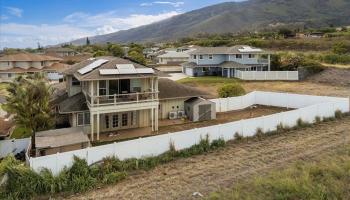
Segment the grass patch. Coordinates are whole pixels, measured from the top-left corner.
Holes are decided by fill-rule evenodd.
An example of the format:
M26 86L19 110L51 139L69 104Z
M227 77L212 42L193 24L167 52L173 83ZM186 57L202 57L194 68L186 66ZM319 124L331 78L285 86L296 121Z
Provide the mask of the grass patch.
M300 161L285 169L281 170L275 170L263 176L256 176L236 185L233 189L229 190L212 193L208 199L213 200L218 200L259 199L279 199L283 200L306 199L350 199L349 187L350 183L350 146L348 145L333 153L319 158L316 162L308 161Z
M220 84L229 84L238 83L239 81L238 79L221 77L219 76L205 76L203 77L199 77L185 78L177 81L178 83L185 84L209 84L213 85Z
M17 126L16 127L11 135L11 139L18 139L27 138L31 136L31 131L28 129L23 127Z

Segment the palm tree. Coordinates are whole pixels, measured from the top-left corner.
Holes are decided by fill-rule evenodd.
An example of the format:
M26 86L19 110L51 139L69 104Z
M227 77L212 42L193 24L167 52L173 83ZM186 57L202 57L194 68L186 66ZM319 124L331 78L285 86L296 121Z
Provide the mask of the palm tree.
M36 74L25 77L20 76L15 79L10 85L7 90L9 94L7 98L7 102L4 107L6 111L14 115L14 119L16 124L30 130L32 133L31 139L32 143L32 152L36 151L35 150L35 133L38 131L47 130L53 127L54 123L53 111L50 105L50 98L53 92L53 90L51 86L47 84L43 74Z

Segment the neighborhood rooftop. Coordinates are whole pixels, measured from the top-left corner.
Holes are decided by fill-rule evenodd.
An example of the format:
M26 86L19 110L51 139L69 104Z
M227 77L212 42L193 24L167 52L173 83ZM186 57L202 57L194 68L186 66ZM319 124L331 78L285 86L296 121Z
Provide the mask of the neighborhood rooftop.
M0 57L0 61L36 61L59 61L63 59L51 56L37 54L27 53L16 53L18 54L14 54L2 56Z
M227 47L201 47L189 53L192 54L242 54L247 53L262 54L266 54L267 52L261 49L244 45L235 45L237 46Z

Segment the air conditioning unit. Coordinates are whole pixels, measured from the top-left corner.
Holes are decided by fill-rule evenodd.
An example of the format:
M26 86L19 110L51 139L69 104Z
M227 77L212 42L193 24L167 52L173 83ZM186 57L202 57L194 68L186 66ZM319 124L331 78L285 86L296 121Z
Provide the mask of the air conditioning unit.
M185 111L178 111L177 113L177 117L180 118L184 118L185 116Z
M177 113L178 112L169 112L169 119L173 120L171 119L177 119L178 118Z

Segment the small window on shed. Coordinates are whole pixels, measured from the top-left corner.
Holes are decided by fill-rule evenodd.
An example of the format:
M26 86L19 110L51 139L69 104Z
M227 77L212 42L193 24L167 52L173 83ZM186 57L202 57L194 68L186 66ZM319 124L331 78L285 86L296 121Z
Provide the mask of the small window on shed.
M72 77L72 86L80 86L80 81L78 80L74 77Z
M77 116L77 126L84 126L84 113L78 113Z

